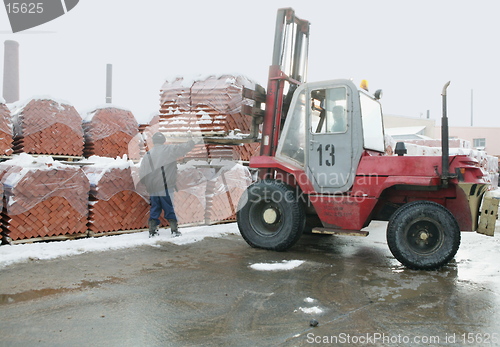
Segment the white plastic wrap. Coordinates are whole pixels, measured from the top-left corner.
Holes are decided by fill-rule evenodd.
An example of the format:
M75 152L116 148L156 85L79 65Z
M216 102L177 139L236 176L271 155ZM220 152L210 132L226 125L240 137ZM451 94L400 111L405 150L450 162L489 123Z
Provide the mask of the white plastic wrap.
M67 126L78 135L83 136L83 131L81 123L81 117L72 105L64 101L58 101L49 97L41 97L31 99L27 101L16 104L12 112L12 119L14 136L19 137L27 136L40 131L48 127L57 123L63 124Z
M90 137L92 141L97 141L110 136L116 133L122 132L132 137L138 133L138 124L134 116L131 111L113 106L102 106L89 113L84 120L83 126L85 130L86 136Z
M7 205L7 210L8 214L15 215L23 213L33 208L39 203L51 197L59 196L64 198L80 215L85 216L87 213L89 181L79 166L66 165L59 162L55 161L50 157L33 157L27 154L20 154L12 159L4 162L0 163L0 172L1 182L4 186Z

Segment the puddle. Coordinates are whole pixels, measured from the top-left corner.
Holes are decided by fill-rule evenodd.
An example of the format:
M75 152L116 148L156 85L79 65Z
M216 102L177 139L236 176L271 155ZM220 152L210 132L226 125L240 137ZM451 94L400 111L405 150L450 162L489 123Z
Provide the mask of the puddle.
M116 283L121 281L121 278L112 277L108 279L100 281L83 281L75 288L48 288L36 290L31 290L19 293L13 294L0 294L0 305L3 305L28 301L34 300L45 297L60 294L99 287L100 285L108 283Z

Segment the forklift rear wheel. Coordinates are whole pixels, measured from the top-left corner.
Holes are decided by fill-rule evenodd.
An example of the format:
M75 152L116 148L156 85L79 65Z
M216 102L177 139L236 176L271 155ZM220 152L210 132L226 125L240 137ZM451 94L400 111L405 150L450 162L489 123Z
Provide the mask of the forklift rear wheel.
M247 199L241 200L237 215L238 226L242 236L250 246L265 249L279 251L284 251L290 248L299 240L305 225L305 214L302 202L298 200L297 195L291 187L283 182L267 179L255 183L247 189Z
M428 270L436 269L448 263L455 255L458 250L460 243L460 228L454 216L443 206L431 201L416 201L404 205L397 210L390 219L387 228L387 241L390 249L395 258L408 268Z

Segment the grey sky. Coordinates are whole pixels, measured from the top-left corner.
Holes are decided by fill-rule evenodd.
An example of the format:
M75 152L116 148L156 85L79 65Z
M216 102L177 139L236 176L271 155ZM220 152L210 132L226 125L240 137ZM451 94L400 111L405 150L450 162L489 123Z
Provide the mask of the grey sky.
M139 121L147 121L159 108L159 91L166 78L178 75L236 73L244 75L266 87L268 70L271 60L276 11L282 7L293 7L298 16L311 22L308 81L342 78L352 78L356 84L367 78L371 92L380 88L384 90L382 104L385 113L425 118L428 109L432 118L439 120L441 116L441 89L449 79L448 115L452 126L466 126L470 124L471 106L471 90L474 89L474 126L500 126L496 89L499 73L498 27L496 23L500 6L496 0L476 1L424 0L420 1L386 0L315 1L277 0L247 2L214 0L210 1L158 1L80 0L79 4L64 16L25 32L12 35L5 10L0 8L0 52L3 66L4 40L17 40L20 44L21 100L36 95L48 95L71 102L82 114L105 102L105 75L107 63L113 63L113 103L131 110Z

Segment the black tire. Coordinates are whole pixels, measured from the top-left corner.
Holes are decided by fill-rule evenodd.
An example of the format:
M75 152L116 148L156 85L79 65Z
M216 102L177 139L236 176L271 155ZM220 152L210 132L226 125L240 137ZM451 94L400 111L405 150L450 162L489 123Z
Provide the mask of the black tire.
M305 212L302 202L298 198L293 188L280 181L266 179L253 184L247 189L247 193L245 199L240 200L240 204L237 214L237 221L240 232L242 236L249 245L253 247L279 251L285 251L294 245L300 238L304 229L305 223Z
M404 205L397 210L392 216L389 221L387 229L387 242L391 251L395 258L408 268L422 270L430 270L439 268L449 262L455 255L459 248L461 235L458 223L453 215L443 206L430 201L416 201Z

